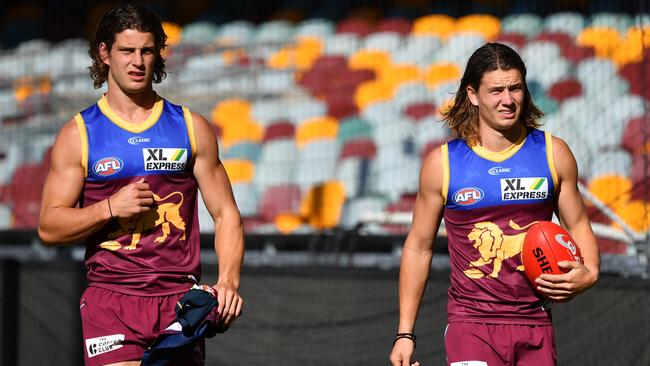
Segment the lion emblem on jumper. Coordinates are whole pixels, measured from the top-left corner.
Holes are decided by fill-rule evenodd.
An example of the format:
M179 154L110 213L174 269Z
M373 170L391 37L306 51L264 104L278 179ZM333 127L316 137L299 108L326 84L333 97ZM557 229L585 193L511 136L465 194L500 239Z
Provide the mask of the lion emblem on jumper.
M185 223L180 214L180 208L182 205L184 197L181 192L173 192L162 198L154 193L153 195L155 206L150 210L142 214L129 218L120 218L118 221L119 229L109 234L109 238L113 239L127 235L132 235L131 241L130 245L124 247L123 250L135 250L140 240L142 233L160 227L162 231L161 235L154 239L154 243L164 243L171 232L171 225L182 232L181 240L185 240L186 236L185 234L186 228ZM100 246L107 249L116 250L121 247L120 243L116 241L108 241L102 243ZM180 196L179 202L164 202L173 196Z
M526 229L531 226L534 222L522 227L510 220L509 224L510 228L524 232L514 235L505 235L499 226L493 223L488 221L476 223L468 235L468 239L473 242L473 246L480 252L480 258L469 263L469 268L463 272L467 277L475 279L482 278L486 274L479 268L491 264L493 265L492 272L487 276L491 278L497 278L502 267L503 261L509 258L519 255L521 252ZM524 271L523 264L516 267L516 271Z

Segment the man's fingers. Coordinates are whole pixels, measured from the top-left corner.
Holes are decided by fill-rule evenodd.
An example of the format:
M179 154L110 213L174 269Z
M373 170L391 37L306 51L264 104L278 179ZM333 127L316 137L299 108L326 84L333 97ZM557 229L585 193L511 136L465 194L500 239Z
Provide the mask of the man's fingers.
M224 308L225 322L226 324L230 324L234 321L241 311L241 304L240 306L241 298L234 292L228 302L228 295L226 298L226 307Z
M557 274L559 275L551 274L543 274L539 276L536 280L536 283L541 285L546 284L554 284L567 282L569 280L570 276L567 272L566 274Z
M224 316L223 315L223 312L225 308L226 304L225 305L226 297L224 291L217 291L217 302L218 300L217 310L220 317Z
M569 269L577 268L581 265L579 262L575 261L568 261L564 260L566 261L559 261L557 264L559 268L565 269Z
M235 312L235 316L237 317L241 316L243 307L243 300L239 297L238 296L237 306L236 304Z

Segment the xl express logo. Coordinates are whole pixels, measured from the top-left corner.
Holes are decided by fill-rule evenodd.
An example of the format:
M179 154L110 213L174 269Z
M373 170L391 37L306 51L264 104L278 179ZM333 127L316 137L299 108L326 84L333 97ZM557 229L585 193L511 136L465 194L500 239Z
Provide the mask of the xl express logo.
M97 175L104 176L109 176L114 174L122 170L124 165L122 160L116 157L106 157L97 161L93 166L93 170Z
M480 188L474 187L466 187L461 189L460 189L453 194L452 198L455 203L464 206L474 205L475 204L482 200L484 196L484 192Z
M541 177L527 177L525 178L518 178L500 179L501 195L503 201L524 200L531 200L544 199L549 196L548 189L548 182L547 178Z
M144 164L146 171L158 170L173 171L179 171L185 169L187 161L187 149L179 148L148 148L142 150L143 154Z

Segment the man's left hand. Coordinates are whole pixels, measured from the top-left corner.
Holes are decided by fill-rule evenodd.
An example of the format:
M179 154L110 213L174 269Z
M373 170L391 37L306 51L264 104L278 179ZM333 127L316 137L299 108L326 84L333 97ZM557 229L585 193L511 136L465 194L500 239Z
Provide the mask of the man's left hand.
M560 261L557 266L561 269L568 271L563 274L542 274L536 280L537 290L551 300L557 302L566 302L591 287L597 281L597 275L582 263L575 261Z
M220 318L225 326L229 326L240 316L242 312L243 300L233 285L226 283L218 283L212 287L217 291L217 298L218 302L217 309Z

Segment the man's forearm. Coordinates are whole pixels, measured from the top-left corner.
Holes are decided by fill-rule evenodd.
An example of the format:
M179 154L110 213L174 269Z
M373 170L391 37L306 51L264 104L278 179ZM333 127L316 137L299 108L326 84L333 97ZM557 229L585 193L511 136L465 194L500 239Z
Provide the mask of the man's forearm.
M111 216L107 200L102 200L92 205L82 208L58 207L52 207L44 210L40 218L38 232L39 236L45 245L51 246L60 245L73 244L86 238L100 229L110 220Z

